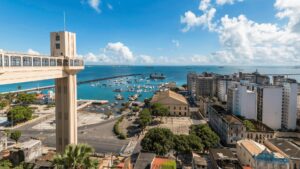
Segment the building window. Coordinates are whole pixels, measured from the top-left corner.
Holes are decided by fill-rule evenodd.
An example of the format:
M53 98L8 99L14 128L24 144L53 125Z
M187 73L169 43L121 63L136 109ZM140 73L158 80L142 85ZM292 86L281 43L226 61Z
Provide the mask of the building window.
M13 66L17 67L21 66L21 57L19 56L11 56L11 66Z
M56 45L56 49L60 49L60 44L58 42Z
M4 66L7 67L9 66L9 56L4 56Z
M58 35L56 35L56 41L60 41L60 36Z
M32 58L30 57L23 57L23 66L32 66Z
M0 55L0 66L2 66L2 55Z
M41 58L33 58L33 66L41 66Z

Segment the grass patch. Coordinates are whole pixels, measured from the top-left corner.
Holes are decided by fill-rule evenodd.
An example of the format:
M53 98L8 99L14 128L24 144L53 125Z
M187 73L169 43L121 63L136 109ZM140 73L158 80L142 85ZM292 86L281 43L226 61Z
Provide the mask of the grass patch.
M125 139L128 137L123 133L122 133L119 126L122 121L123 121L124 117L125 116L121 116L116 122L114 125L113 130L113 132L117 135L119 139Z

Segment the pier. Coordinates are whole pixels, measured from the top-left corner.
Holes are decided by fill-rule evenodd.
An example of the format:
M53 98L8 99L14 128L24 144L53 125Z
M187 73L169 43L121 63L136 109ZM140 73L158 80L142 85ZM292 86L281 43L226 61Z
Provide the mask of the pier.
M135 76L139 76L143 74L128 74L126 75L120 75L108 77L100 78L89 80L81 81L77 82L78 85L90 83L95 82L107 80L119 78L126 77ZM21 93L37 91L51 89L55 88L55 85L51 85L47 86L33 88L20 90L5 92L0 93L1 94L7 94L12 93L10 94L17 93Z

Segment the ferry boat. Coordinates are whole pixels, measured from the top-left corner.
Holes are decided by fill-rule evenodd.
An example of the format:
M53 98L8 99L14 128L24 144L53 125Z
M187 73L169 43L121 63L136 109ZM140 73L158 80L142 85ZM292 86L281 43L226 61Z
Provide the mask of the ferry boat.
M116 100L123 100L124 98L121 94L117 94L115 97Z
M153 80L157 79L161 79L161 80L166 78L166 76L164 74L160 73L151 73L149 77L151 77L149 78Z

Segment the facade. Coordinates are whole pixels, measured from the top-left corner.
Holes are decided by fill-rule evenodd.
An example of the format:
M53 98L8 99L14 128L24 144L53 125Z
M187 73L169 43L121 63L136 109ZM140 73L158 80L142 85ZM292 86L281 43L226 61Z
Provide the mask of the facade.
M276 138L278 139L270 139L265 141L265 145L271 150L275 152L281 153L283 156L289 159L289 163L290 169L299 169L300 167L300 149L298 145L294 144L291 140L282 139Z
M207 161L206 158L202 157L199 155L195 153L191 154L193 155L192 168L193 169L207 169L208 167Z
M15 164L17 164L23 161L26 162L30 162L34 160L42 155L42 144L40 140L35 140L31 139L31 140L21 143L18 148L15 148L10 151L10 157L11 161Z
M216 95L216 86L217 88L216 80L216 76L215 78L214 74L211 74L204 72L203 74L189 73L187 76L187 84L189 93L194 97L197 98L201 96L206 97L212 97Z
M238 141L236 146L237 148L237 156L240 162L243 166L250 166L251 168L258 169L289 169L289 160L279 153L270 151L263 145L256 142L252 140L244 139L246 140L242 140Z
M163 91L156 93L153 97L151 101L151 103L160 103L169 109L170 115L175 116L190 116L189 107L188 103L185 97L170 90L166 90L168 91Z
M252 119L256 120L257 118L256 93L255 91L249 90L249 86L238 84L236 86L228 89L228 100L227 105L228 111L235 115L243 116L244 117L248 119Z
M213 106L209 106L208 110L209 118L209 123L213 130L218 134L220 138L222 143L228 145L235 145L237 141L242 139L246 137L246 129L240 119L232 115L228 114L227 113L223 107L216 105L211 105Z
M211 168L214 169L221 169L219 168L228 169L242 169L242 168L238 160L234 154L228 149L210 149L209 151L209 155L211 163Z
M282 128L286 129L290 129L292 130L296 129L297 117L297 100L298 88L298 84L295 82L292 83L288 82L284 82L283 85L283 105L282 114Z
M254 140L254 141L259 143L262 144L266 141L264 140L275 138L275 131L269 127L262 123L258 121L252 120L248 120L254 125L255 129L254 130L250 130L246 128L246 138L249 139Z
M281 128L282 110L282 96L283 90L281 86L260 86L258 87L257 88L257 120L265 124L275 130L279 129Z
M227 102L227 93L228 89L232 86L234 82L230 79L223 78L219 79L217 81L217 95L218 99L222 102Z

